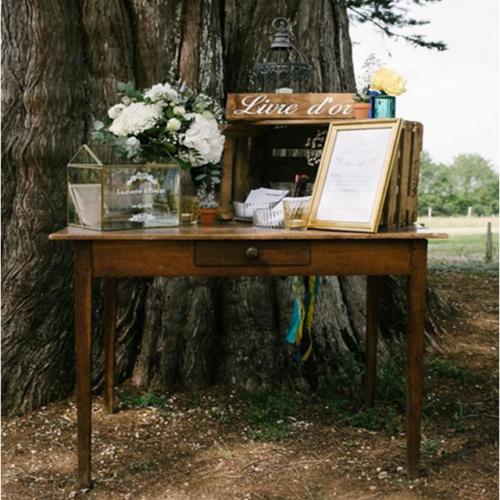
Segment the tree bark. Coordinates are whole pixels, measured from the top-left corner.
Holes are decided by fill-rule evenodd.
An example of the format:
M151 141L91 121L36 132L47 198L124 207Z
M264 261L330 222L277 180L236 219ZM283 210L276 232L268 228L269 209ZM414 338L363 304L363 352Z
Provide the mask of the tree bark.
M182 79L195 89L208 93L223 103L224 93L251 90L251 71L256 55L267 47L270 40L270 25L274 17L289 17L294 23L295 43L306 54L313 67L311 91L354 91L354 78L346 9L343 0L251 0L243 2L224 0L4 0L2 12L2 102L3 106L2 137L2 259L3 325L2 348L2 410L6 413L24 412L68 395L74 386L72 246L48 241L48 234L66 226L66 184L65 165L90 134L92 123L117 102L116 82L131 81L140 87ZM313 358L302 369L290 362L282 342L292 308L290 279L132 279L120 281L119 296L116 382L131 376L137 386L162 388L177 384L193 388L220 381L247 388L267 387L287 381L304 388L318 383L335 371L344 355L360 344L364 334L362 278L324 278L313 327L315 347ZM101 387L103 368L101 284L96 279L94 371L94 387Z

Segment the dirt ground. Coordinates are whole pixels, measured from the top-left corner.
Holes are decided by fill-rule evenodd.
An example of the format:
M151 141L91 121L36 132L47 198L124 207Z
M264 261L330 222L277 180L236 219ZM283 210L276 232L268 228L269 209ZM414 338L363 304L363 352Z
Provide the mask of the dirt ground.
M432 408L424 422L422 479L410 482L405 479L404 433L393 429L371 430L346 424L317 400L301 406L285 418L290 433L280 441L271 442L256 438L254 430L244 417L248 403L230 391L219 388L197 394L176 393L168 396L163 407L125 408L110 416L104 415L101 397L96 397L93 408L93 490L79 492L76 482L76 415L74 399L52 404L27 416L2 419L2 499L16 499L230 500L364 500L375 499L398 500L434 499L439 500L498 499L498 278L448 272L431 274L430 281L453 303L456 312L446 320L441 352L431 352L426 355L433 368L426 377L426 398Z

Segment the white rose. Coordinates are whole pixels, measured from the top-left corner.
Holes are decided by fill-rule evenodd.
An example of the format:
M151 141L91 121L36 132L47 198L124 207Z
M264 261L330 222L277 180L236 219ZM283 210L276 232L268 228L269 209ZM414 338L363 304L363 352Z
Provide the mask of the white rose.
M176 106L174 107L173 108L173 114L179 116L184 117L186 113L184 106Z
M202 115L209 120L213 119L214 117L214 115L209 111L207 110L203 112Z
M125 107L125 105L123 104L117 104L113 106L108 110L108 116L112 119L114 120L115 119L119 116Z
M115 119L109 129L113 133L119 136L136 135L143 131L153 127L162 116L161 107L154 105L148 105L144 103L132 103L131 105L123 109L119 116Z
M172 118L168 120L166 128L170 131L176 131L180 129L181 127L181 122L176 118Z

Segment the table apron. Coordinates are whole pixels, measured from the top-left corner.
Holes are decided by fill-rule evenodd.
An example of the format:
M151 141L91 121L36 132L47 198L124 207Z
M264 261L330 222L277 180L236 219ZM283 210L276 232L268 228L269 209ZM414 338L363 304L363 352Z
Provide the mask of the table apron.
M164 277L187 276L271 276L304 275L406 275L411 274L411 260L412 240L240 240L230 241L226 240L200 241L183 240L153 241L98 241L92 241L92 275L100 277Z

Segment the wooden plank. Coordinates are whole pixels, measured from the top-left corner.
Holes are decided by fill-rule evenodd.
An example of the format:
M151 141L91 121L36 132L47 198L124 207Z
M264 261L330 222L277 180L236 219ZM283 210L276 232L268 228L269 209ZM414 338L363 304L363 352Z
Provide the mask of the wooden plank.
M444 239L448 238L447 234L430 229L412 226L390 229L383 228L376 233L325 231L321 230L291 231L256 228L247 223L230 222L217 224L211 227L192 225L194 226L181 226L166 228L136 229L116 231L99 231L70 226L48 236L52 240L88 241L103 242L107 241L124 242L139 241L146 242L151 240L172 242L208 240L337 240L357 240L362 239L383 240Z
M111 241L107 242L95 241L93 245L94 258L93 271L95 276L113 276L117 277L124 276L188 276L194 265L194 242L190 241Z
M92 242L84 241L75 242L74 278L75 286L75 336L77 427L78 483L80 489L90 488L91 482L91 386L92 364Z
M233 200L244 201L250 190L249 188L250 166L249 158L250 151L249 153L250 138L238 138L236 145L236 154L234 166L233 185Z
M221 183L219 199L219 217L223 220L230 220L233 216L232 198L233 184L233 175L235 167L234 150L234 144L236 140L234 137L226 137L225 146L223 156L223 175Z
M262 250L262 255L266 255L267 265L252 265L249 259L243 261L241 256L237 257L222 253L221 249L228 249L237 242L223 241L96 241L93 244L94 257L93 272L95 276L128 276L133 277L166 276L268 276L305 275L389 275L410 274L409 240L374 240L370 241L349 239L324 241L318 240L277 241L268 237L265 241L246 239L238 243L244 251L252 246ZM287 248L292 248L297 257L290 256ZM203 248L207 256L205 261L200 249ZM305 262L310 248L310 262ZM298 232L305 233L309 231L283 231L281 232ZM286 256L277 255L286 251Z
M399 183L398 198L398 209L397 218L395 222L397 226L403 226L407 225L408 195L408 188L410 181L411 160L413 137L413 122L404 122L401 140L401 150Z
M250 94L228 94L226 108L226 120L234 121L270 120L274 119L285 120L289 119L298 120L316 120L321 118L342 119L350 119L354 117L352 107L354 103L353 94L349 93L318 93L296 94Z
M418 189L420 165L420 158L423 142L423 125L415 121L412 136L413 137L411 158L409 188L408 199L407 203L408 209L408 213L406 222L408 225L416 222L418 217Z
M380 225L388 228L392 228L396 227L395 220L396 220L397 204L398 191L399 187L400 153L398 149L398 154L394 161L392 171L387 190L386 198L383 207Z
M284 242L273 241L239 242L224 242L197 242L195 249L195 265L200 266L252 266L283 265L288 266L303 265L310 265L310 246L308 242L300 242L296 241Z

